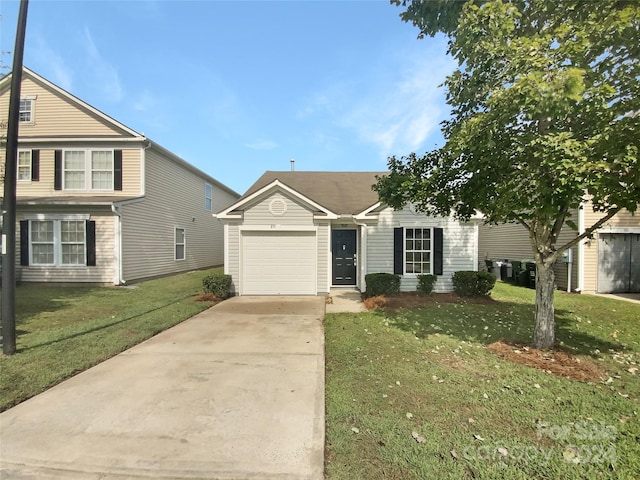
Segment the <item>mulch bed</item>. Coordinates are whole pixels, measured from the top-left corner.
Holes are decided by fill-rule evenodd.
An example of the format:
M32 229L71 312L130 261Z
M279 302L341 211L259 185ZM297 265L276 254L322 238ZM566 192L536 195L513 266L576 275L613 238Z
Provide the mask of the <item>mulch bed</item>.
M579 358L567 351L559 347L549 350L539 350L523 344L509 343L501 340L488 345L488 349L498 356L503 359L534 368L559 376L583 382L600 382L607 378L606 372L600 365L589 359L583 357Z
M491 297L462 297L454 293L433 293L429 295L419 295L413 292L401 292L400 294L393 297L379 296L368 298L363 297L365 307L370 310L377 308L389 311L396 311L404 308L409 309L424 307L440 303L491 304L495 302Z

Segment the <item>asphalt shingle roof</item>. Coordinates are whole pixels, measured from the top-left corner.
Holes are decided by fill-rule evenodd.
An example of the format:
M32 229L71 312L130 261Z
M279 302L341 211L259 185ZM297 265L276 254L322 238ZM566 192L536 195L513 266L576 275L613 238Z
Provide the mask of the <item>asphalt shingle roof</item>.
M267 171L250 187L240 200L245 198L277 180L329 210L337 214L358 214L380 201L377 194L371 187L376 183L376 175L380 176L387 175L389 172L333 172L323 171L319 172L309 171Z

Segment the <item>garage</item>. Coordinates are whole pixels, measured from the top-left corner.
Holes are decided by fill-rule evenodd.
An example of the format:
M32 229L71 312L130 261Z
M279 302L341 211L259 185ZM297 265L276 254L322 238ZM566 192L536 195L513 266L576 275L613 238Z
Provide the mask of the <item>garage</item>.
M316 295L317 250L316 231L243 231L241 235L241 282L240 289L242 295Z
M598 276L597 289L599 293L640 293L640 234L634 233L600 233L598 237Z

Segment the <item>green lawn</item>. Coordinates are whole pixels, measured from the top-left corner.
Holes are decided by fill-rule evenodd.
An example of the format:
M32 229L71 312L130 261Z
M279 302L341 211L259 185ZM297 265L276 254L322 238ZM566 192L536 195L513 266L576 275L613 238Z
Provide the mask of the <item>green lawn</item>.
M127 288L117 287L90 287L23 284L16 290L16 309L17 353L12 356L0 356L0 412L41 392L67 378L107 359L209 307L211 303L194 301L194 296L202 291L202 277L222 270L217 268L186 273L139 283Z
M426 308L389 313L378 312L327 315L325 319L327 370L326 400L327 426L326 472L329 479L443 479L486 478L525 479L640 478L640 370L640 305L596 296L556 294L557 340L581 358L593 360L607 369L607 380L588 383L572 381L498 358L486 346L499 338L529 343L532 331L534 291L498 283L491 295L496 301L488 305L435 303Z

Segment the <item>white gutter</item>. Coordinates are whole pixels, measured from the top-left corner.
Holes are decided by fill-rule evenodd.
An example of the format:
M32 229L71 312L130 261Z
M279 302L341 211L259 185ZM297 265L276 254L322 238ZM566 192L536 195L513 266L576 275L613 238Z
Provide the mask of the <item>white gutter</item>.
M144 197L146 190L146 152L151 146L151 141L146 140L146 145L144 145L141 152L140 165L140 194Z
M19 143L23 144L40 143L55 143L59 144L64 143L75 143L80 142L85 143L89 142L93 143L102 142L106 143L119 142L117 143L124 142L129 143L142 142L146 141L144 137L95 137L90 138L74 137L67 138L63 137L37 138L30 138L27 137L19 139Z
M368 225L364 223L358 222L354 215L354 223L360 227L360 242L361 252L357 255L358 265L358 270L360 273L357 286L362 293L366 290L365 279L367 263L366 264L367 254L367 247Z

